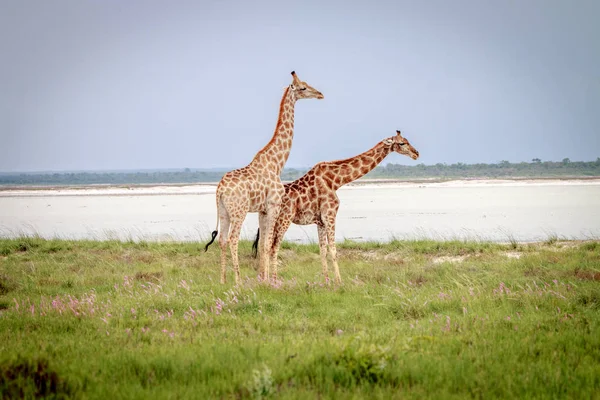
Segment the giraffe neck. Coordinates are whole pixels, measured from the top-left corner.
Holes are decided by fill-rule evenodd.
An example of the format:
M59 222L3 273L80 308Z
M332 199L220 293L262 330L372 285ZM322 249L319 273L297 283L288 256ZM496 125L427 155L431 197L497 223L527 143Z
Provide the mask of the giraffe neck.
M337 175L333 181L335 190L342 186L358 179L372 170L385 159L385 158L392 150L390 146L380 142L371 149L352 158L342 160L326 164L332 164L333 170Z
M280 109L276 127L272 138L266 146L258 152L253 161L257 165L262 168L267 168L274 171L279 175L288 159L292 144L294 127L294 108L296 99L292 90L288 87L285 91L280 104Z

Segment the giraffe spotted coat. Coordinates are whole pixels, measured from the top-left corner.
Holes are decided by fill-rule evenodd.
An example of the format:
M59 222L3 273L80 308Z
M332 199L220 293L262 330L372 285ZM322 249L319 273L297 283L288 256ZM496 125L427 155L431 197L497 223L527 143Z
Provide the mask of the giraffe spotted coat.
M212 235L212 240L206 245L205 251L214 240L220 227L219 243L221 251L221 282L226 283L227 247L229 244L236 283L240 282L238 251L238 245L242 224L248 212L259 212L259 227L265 234L260 244L260 271L262 279L269 279L269 259L266 243L271 241L276 218L279 213L284 193L284 188L280 178L280 174L288 158L292 145L294 121L294 107L297 100L313 98L322 99L323 95L319 91L302 81L292 72L293 81L291 85L285 89L280 105L277 123L273 137L255 156L249 165L226 173L218 184L216 192L217 218L217 226Z
M388 155L393 152L408 156L415 160L419 157L418 151L402 136L400 131L396 131L396 135L380 142L371 149L352 158L329 162L321 162L317 164L302 177L290 183L284 185L285 193L279 214L276 221L270 249L271 262L273 266L275 279L277 275L277 257L281 242L291 223L302 225L317 224L321 260L324 276L328 281L327 246L333 263L336 282L341 283L341 278L337 261L337 253L335 243L335 230L336 218L339 207L339 201L336 191L342 186L363 176L372 170Z

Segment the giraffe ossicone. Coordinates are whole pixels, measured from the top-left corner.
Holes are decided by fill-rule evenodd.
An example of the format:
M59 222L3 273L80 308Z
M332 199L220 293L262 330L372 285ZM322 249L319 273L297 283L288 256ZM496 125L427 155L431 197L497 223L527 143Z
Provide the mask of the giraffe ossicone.
M236 284L241 281L238 256L238 243L243 221L249 212L259 212L259 227L264 232L260 254L259 270L262 279L267 280L270 274L269 267L270 260L266 246L267 240L272 241L275 220L279 212L284 193L284 188L280 178L281 172L288 158L292 146L294 122L294 108L297 100L314 98L323 99L323 94L305 82L300 80L296 73L292 71L292 83L285 89L279 108L279 114L274 134L269 142L258 152L250 163L245 167L231 171L225 174L219 183L216 190L217 224L210 242L205 245L206 252L219 233L220 226L219 244L221 251L221 283L226 283L227 249L228 244L230 249Z

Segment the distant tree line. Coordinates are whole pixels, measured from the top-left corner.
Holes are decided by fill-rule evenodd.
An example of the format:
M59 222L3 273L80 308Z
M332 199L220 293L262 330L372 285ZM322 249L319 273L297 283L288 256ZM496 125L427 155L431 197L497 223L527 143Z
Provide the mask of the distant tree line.
M572 162L568 157L559 162L547 161L543 162L538 158L534 158L531 162L511 163L505 160L495 164L463 164L465 163L427 165L421 164L410 166L393 164L378 167L365 176L369 178L473 178L477 177L488 178L533 177L600 176L600 158L591 162Z
M370 179L382 178L395 179L408 179L431 178L445 179L468 178L500 178L523 177L573 177L600 176L600 157L596 161L586 162L573 162L566 158L559 162L545 161L535 158L530 162L512 163L505 161L493 164L463 164L465 163L427 165L421 164L411 166L396 164L389 164L378 167L364 177ZM86 172L64 173L8 173L0 174L0 185L80 185L103 184L115 185L146 184L206 183L219 181L223 175L225 171L203 170L192 170L188 168L181 170L142 172ZM289 181L296 179L304 174L309 169L301 169L285 168L282 174L282 180Z

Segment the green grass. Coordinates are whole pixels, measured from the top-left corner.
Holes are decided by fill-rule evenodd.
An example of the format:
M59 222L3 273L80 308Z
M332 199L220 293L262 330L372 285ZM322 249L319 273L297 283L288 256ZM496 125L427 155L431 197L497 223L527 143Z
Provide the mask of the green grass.
M323 284L317 246L285 243L280 254L280 283L258 283L249 241L239 246L244 284L236 288L231 270L226 285L219 284L218 246L204 253L198 243L177 243L68 241L27 238L0 241L0 398L30 397L65 398L308 398L600 398L600 245L596 242L566 242L555 239L531 245L476 242L394 241L387 243L340 242L338 249L343 286Z

